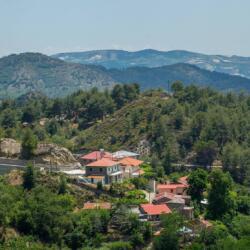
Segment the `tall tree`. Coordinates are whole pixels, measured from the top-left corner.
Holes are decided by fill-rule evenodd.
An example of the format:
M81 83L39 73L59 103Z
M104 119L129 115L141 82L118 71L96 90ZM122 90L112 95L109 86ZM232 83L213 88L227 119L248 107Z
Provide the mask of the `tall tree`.
M163 229L161 232L160 236L157 236L154 241L154 249L157 250L179 250L179 238L178 231L181 227L183 222L182 219L179 214L175 213L174 213L162 216L162 219Z
M211 166L216 157L217 153L217 146L215 142L213 141L207 141L209 142L203 141L199 141L194 145L194 149L196 153L196 163L201 165L204 166Z
M224 215L228 214L232 215L233 212L235 207L235 201L231 194L232 188L232 183L233 185L232 179L229 173L224 173L220 170L213 170L209 176L210 185L211 185L208 195L208 212L207 214L209 218L214 219L222 219Z
M35 185L35 174L34 167L30 162L25 169L25 170L23 174L23 187L28 190L32 189Z
M30 159L33 154L34 154L34 150L37 148L37 144L38 142L37 138L33 133L31 129L27 128L24 134L22 141L22 157L25 159Z
M194 201L195 199L198 203L202 200L203 196L203 192L204 192L207 185L207 173L205 170L201 169L198 169L194 171L189 175L188 180L189 185L188 192L191 196Z
M7 108L9 109L5 109L2 113L1 118L1 126L6 129L8 128L12 128L16 126L17 120L17 116L15 111L11 109Z

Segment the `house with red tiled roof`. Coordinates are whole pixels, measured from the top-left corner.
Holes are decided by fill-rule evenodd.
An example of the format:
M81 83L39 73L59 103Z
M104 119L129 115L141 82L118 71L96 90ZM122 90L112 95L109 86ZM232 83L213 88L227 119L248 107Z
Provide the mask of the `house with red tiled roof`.
M103 150L104 149L102 149L98 151L94 151L84 155L80 157L80 162L81 160L82 165L86 165L87 164L101 159L104 158L112 159L112 154Z
M121 182L123 178L123 173L119 162L106 158L101 159L90 163L85 166L86 172L86 178L90 180L88 181L93 184L98 184L96 183L100 182L103 184L110 184L114 182Z
M157 205L153 204L141 204L139 208L141 213L142 213L147 220L156 221L160 219L160 215L164 214L168 214L171 213L171 209L165 204L161 204Z
M184 184L188 185L188 176L182 176L184 177L180 177L178 181L178 183Z
M131 157L128 157L121 159L119 162L121 165L123 172L124 179L125 178L137 177L143 172L140 172L140 165L144 162L142 161Z
M187 193L188 184L175 183L171 183L169 184L158 184L157 187L157 192L160 193L172 193L178 195L186 195Z

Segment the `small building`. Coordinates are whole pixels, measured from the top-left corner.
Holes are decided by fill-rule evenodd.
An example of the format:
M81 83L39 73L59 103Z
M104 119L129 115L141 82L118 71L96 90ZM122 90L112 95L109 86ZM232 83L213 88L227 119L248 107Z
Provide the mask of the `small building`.
M120 160L128 157L138 159L139 155L138 153L131 152L129 151L121 150L119 151L118 151L112 154L113 159Z
M166 204L171 210L175 210L181 214L188 219L193 219L193 214L194 208L189 206L190 202L190 196L178 195L176 195L172 193L164 193L156 195L156 196L153 201L153 204Z
M111 210L112 205L111 204L111 203L106 202L102 202L98 203L86 202L88 203L84 203L84 205L83 209L86 210L100 209Z
M171 209L165 204L158 205L152 204L141 204L140 207L140 211L142 215L144 215L147 220L154 221L158 221L160 219L160 215L164 214L168 214L171 213Z
M187 190L188 186L187 184L176 183L172 183L170 184L158 184L157 187L157 192L160 193L171 193L179 195L185 195L187 194Z
M122 168L123 172L124 179L125 178L138 177L140 174L140 165L144 162L142 161L134 158L128 157L126 157L119 161L120 164Z
M123 173L120 166L120 163L116 161L113 161L107 158L103 158L99 160L92 162L85 166L86 170L86 178L89 179L89 183L97 184L98 182L102 182L102 184L110 184L114 182L121 182L123 178Z

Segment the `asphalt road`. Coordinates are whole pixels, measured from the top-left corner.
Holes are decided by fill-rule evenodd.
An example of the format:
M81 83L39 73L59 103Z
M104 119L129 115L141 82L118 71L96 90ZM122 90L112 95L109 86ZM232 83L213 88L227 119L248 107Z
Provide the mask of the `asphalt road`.
M2 165L3 166L18 167L16 168L20 167L21 168L26 166L28 161L24 160L14 159L0 158L0 169Z

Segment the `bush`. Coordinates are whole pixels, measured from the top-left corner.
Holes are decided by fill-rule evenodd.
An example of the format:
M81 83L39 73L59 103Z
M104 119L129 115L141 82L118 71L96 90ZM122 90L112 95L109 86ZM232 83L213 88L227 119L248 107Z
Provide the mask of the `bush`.
M112 243L106 244L107 248L107 249L114 250L131 250L133 249L130 243L128 242L114 242Z

